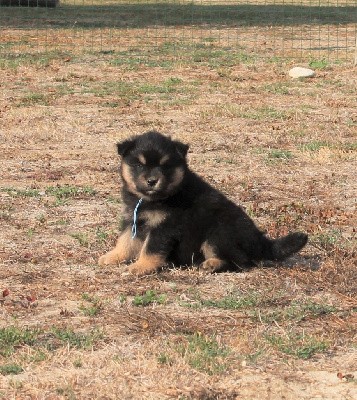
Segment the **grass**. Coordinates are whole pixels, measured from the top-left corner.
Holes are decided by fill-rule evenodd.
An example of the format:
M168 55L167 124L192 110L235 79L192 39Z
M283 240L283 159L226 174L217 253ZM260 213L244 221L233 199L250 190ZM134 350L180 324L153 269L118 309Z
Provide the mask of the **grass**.
M318 151L322 148L329 147L330 145L326 142L316 140L318 141L312 141L301 145L301 148L304 152L305 151L313 152Z
M39 197L40 195L40 191L37 189L28 188L28 189L8 188L4 187L6 188L0 188L0 191L3 192L7 193L9 196L14 197Z
M312 336L299 335L293 334L286 336L270 335L266 335L265 340L280 351L285 354L294 356L300 359L310 359L315 355L327 351L329 347L329 343L324 340L319 339Z
M89 303L89 305L85 305L85 304L80 305L80 309L83 313L85 316L94 317L99 315L103 308L103 304L101 300L95 296L90 295L87 293L83 293L82 295L82 299L88 303Z
M17 375L23 372L23 368L20 365L13 363L9 364L0 365L0 374L3 375Z
M68 185L64 185L62 186L51 186L46 189L46 194L51 195L55 197L59 200L61 200L69 198L76 198L86 196L93 196L96 194L96 190L91 187L87 186L84 187L80 187Z
M177 346L176 350L185 361L193 368L201 372L211 375L222 374L229 368L228 357L231 352L229 348L219 343L214 336L207 336L197 333L185 337L183 343Z
M87 234L82 232L75 232L77 233L72 233L70 236L77 240L80 245L87 248L90 246L89 238Z
M143 307L153 304L164 304L166 300L166 295L162 294L157 294L156 291L152 290L148 290L142 295L137 295L133 298L132 303L135 306L145 306Z
M55 197L55 205L58 206L65 204L69 199L80 198L86 198L91 197L96 195L96 190L88 186L80 187L68 185L58 186L49 186L45 191L46 194Z
M293 154L292 152L288 150L278 149L271 149L268 154L266 158L270 161L277 161L281 160L284 161L289 160L293 158Z
M206 307L222 309L227 310L236 310L244 308L254 307L258 305L261 300L260 294L256 292L253 292L245 295L235 294L231 294L219 299L203 299L199 298L193 303L182 302L181 305L187 307L195 308L202 307Z
M186 29L182 37L173 38L170 26L118 31L110 28L113 44L105 41L110 31L105 29L96 35L79 27L92 21L78 15L79 23L65 31L65 20L56 13L76 11L64 4L55 10L3 8L4 15L27 14L46 19L46 27L56 25L59 52L44 54L34 42L37 30L27 31L26 23L37 24L37 19L26 19L20 31L5 25L0 45L2 73L0 107L1 122L0 233L0 366L7 375L0 374L0 398L34 398L48 396L64 398L111 398L118 393L124 398L183 398L188 399L279 398L282 392L294 399L293 391L286 392L286 378L291 388L311 399L318 393L325 398L349 398L354 379L343 378L343 384L325 386L331 378L331 365L340 365L347 378L354 370L356 311L354 193L355 118L356 102L353 66L323 61L325 50L306 56L321 70L312 81L291 81L287 75L289 68L300 60L276 58L268 48L271 29L254 25L245 33L258 39L248 43L248 36L232 36L241 26ZM124 265L98 267L97 258L115 245L119 221L125 217L115 143L148 129L157 129L191 145L188 157L192 169L247 210L258 226L273 238L291 231L309 232L309 245L299 254L283 262L269 262L241 272L208 275L194 266L164 268L159 273L141 277L128 276ZM183 8L188 22L190 6ZM235 44L244 39L247 44L245 48ZM233 15L216 15L218 21ZM27 34L28 43L17 42ZM25 371L15 376L17 366ZM152 39L152 45L138 39ZM301 376L309 376L309 386ZM17 105L25 99L26 108ZM125 12L116 23L123 23ZM88 18L89 8L82 7ZM102 39L102 51L97 45Z
M17 348L28 345L29 346L34 345L38 337L40 332L38 329L26 328L21 328L14 326L10 326L8 327L0 328L0 355L4 357L8 357L15 352Z
M103 339L103 335L99 330L94 329L89 332L77 332L70 328L54 327L50 329L34 328L21 328L14 326L10 326L5 328L0 328L0 355L6 359L10 357L22 348L26 346L36 349L36 353L32 356L30 361L37 362L46 359L45 351L53 351L64 345L74 348L81 349L86 349L94 346L99 340Z
M337 308L331 305L317 303L310 300L304 302L297 302L293 301L289 306L282 308L282 307L278 310L265 311L259 312L259 316L256 316L261 320L269 323L273 322L290 321L294 323L313 318L318 318L330 314L337 312Z

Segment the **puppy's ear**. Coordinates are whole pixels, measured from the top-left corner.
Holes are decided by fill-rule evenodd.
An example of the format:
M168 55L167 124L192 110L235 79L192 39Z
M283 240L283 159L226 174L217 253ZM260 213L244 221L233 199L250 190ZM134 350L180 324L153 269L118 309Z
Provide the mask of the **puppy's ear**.
M117 143L117 150L119 155L123 157L130 151L134 148L135 144L135 139L131 139L133 140L127 140L120 143Z
M190 146L179 141L173 141L175 145L177 151L183 159L184 158L185 158L187 154L189 147Z

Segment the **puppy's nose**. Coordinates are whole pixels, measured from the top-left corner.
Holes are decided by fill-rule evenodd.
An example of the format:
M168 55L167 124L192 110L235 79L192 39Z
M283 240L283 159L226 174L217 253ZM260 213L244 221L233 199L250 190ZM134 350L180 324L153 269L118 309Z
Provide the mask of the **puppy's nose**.
M157 178L151 177L147 179L147 183L150 187L154 187L157 184L158 180Z

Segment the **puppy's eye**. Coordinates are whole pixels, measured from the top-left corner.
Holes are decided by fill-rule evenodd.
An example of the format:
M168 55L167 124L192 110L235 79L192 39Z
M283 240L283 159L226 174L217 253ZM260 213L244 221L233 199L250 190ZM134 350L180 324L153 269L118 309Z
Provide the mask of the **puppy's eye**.
M139 159L132 159L129 164L131 167L138 168L144 168L144 166L140 161Z

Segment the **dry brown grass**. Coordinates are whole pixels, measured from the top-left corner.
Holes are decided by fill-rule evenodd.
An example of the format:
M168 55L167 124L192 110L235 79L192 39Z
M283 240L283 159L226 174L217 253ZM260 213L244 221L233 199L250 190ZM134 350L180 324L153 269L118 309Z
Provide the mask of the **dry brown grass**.
M131 59L111 54L62 55L56 54L21 58L2 66L0 109L1 182L0 313L0 368L12 364L22 367L22 373L0 375L0 397L6 399L239 399L353 399L357 395L356 382L356 149L356 81L354 69L346 65L334 65L318 71L314 80L292 81L286 75L290 62L253 61L244 58L228 64L224 54L214 60L203 54L199 60L156 55L155 63L132 63ZM309 232L312 240L302 254L280 265L265 265L245 273L205 275L196 269L170 269L141 279L121 274L119 267L98 268L96 258L112 246L117 235L121 211L115 142L153 127L191 144L189 158L191 167L242 205L273 237L297 229ZM23 333L26 327L37 332L32 343L21 339L6 353L11 338L4 333L14 328ZM152 291L161 299L145 307L133 305L133 300Z

